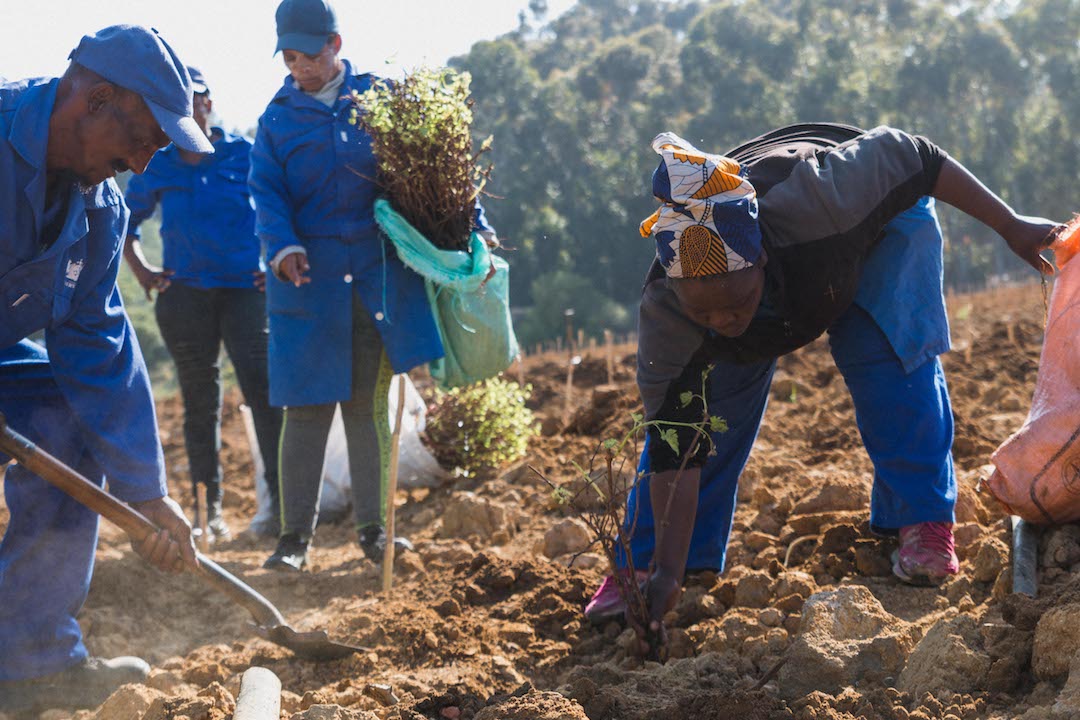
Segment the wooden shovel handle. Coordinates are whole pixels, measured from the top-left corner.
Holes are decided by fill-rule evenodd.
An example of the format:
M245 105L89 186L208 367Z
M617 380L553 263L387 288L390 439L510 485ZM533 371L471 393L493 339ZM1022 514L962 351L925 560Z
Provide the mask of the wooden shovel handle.
M141 542L158 531L156 525L140 513L95 485L76 471L39 448L31 441L8 427L5 418L0 413L0 450L8 454L20 464L95 512L108 519L122 529L136 542Z
M0 450L8 454L29 470L121 528L136 542L141 542L160 530L153 522L127 504L111 495L65 464L7 426L5 417L0 412ZM198 575L209 584L249 611L258 624L269 627L286 624L280 612L267 600L253 589L200 553L195 553L199 563Z

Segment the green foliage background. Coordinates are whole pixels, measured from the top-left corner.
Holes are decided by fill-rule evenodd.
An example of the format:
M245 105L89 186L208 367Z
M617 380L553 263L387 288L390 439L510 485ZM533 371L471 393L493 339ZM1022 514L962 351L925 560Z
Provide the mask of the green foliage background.
M509 251L513 303L528 307L517 328L525 345L562 334L561 308L575 307L575 321L589 328L632 329L642 279L654 252L652 242L638 236L637 224L655 208L649 181L657 161L648 144L659 131L672 130L707 150L720 152L775 127L798 121L838 121L868 128L885 123L930 137L1023 213L1065 219L1080 207L1077 193L1080 146L1080 0L964 1L914 0L581 0L565 15L550 21L543 0L536 0L516 31L494 41L478 43L450 65L472 73L476 139L493 135L491 193L484 206ZM982 285L989 275L1033 273L1012 256L993 232L950 208L938 206L946 236L946 281L951 288L968 289Z

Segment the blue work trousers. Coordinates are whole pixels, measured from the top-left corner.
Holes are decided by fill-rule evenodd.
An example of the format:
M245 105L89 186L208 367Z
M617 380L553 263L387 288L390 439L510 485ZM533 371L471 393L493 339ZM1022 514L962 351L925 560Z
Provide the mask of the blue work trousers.
M8 465L4 477L4 498L11 516L0 546L0 682L53 674L81 661L87 654L76 617L86 597L92 572L98 529L98 515L20 465ZM0 409L11 428L100 486L104 486L104 473L90 453L83 434L53 378L45 349L26 340L0 351ZM0 462L9 459L0 452Z
M853 304L828 330L830 350L854 402L857 425L875 470L871 502L871 527L886 535L908 525L932 521L953 522L956 493L956 482L951 453L953 426L951 406L940 358L935 357L907 374L883 332L867 312ZM776 360L750 365L718 364L710 374L708 407L711 415L725 418L729 431L712 435L716 451L702 469L697 512L687 564L689 570L723 570L735 508L738 481L758 433L765 410ZM629 494L624 533L629 536L635 569L647 569L655 547L654 521L649 490L647 439L638 469L641 479Z
M162 337L174 361L184 405L184 434L193 485L206 484L209 504L220 499L222 472L219 460L221 441L220 429L222 394L219 357L223 343L236 372L237 381L252 415L276 517L278 502L278 450L282 420L281 409L270 406L267 351L268 335L265 294L254 288L221 288L201 289L174 282L166 291L159 294L155 304L155 313Z

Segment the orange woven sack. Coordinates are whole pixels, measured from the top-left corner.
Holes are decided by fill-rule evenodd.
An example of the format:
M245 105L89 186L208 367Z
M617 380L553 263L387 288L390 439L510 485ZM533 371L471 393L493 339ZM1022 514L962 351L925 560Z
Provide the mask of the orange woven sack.
M1080 249L1080 218L1076 218L1052 246L1060 271L1054 285L1048 311L1048 319L1031 409L1024 425L995 451L991 459L996 468L987 483L992 493L1010 512L1032 523L1058 524L1080 519L1080 352L1080 262L1068 263Z

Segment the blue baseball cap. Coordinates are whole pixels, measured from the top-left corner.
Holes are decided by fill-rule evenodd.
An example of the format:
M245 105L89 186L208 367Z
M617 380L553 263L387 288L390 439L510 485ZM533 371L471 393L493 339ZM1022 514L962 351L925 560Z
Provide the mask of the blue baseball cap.
M285 50L296 50L309 55L318 54L326 44L330 36L338 32L337 20L333 9L326 0L283 0L278 7L275 15L278 40L275 53Z
M133 25L115 25L84 37L69 56L70 60L96 73L110 82L140 95L167 136L181 149L199 153L213 153L213 147L208 138L192 117L192 82L188 72L173 50L155 30Z
M191 80L193 93L198 94L209 93L209 88L202 72L197 68L190 65L186 67Z

